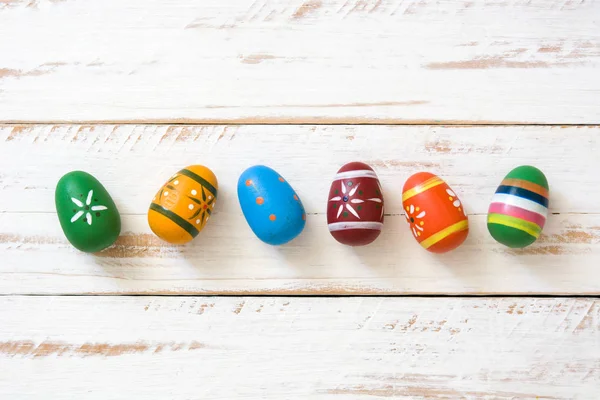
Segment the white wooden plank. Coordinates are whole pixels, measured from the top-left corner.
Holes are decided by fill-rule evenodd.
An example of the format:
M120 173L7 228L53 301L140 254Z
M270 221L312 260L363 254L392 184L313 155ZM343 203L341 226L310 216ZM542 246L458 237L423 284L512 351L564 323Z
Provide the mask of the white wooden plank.
M5 0L0 3L0 121L84 121L293 122L454 123L466 121L480 123L600 123L600 31L597 25L600 3L592 1L540 0L526 1L340 0L325 2L318 0L151 0L68 0Z
M151 398L188 399L375 399L379 398L474 399L595 399L600 382L600 302L593 299L453 298L248 298L70 297L1 297L0 304L0 397L10 399L146 399Z
M600 263L600 191L595 174L600 168L597 143L598 127L519 127L265 126L37 126L0 126L0 221L0 293L20 294L105 293L237 294L264 293L310 294L479 293L600 293L597 267ZM53 189L61 174L74 169L87 169L107 185L123 214L123 236L114 247L97 256L81 254L67 244L54 213ZM145 215L150 199L166 178L184 165L203 162L214 169L220 181L220 196L214 217L201 236L187 246L173 247L159 241L148 228ZM326 229L324 211L330 178L341 164L353 160L365 160L375 167L381 178L387 203L387 215L383 235L371 246L354 250L337 244ZM512 251L494 242L487 232L485 221L488 203L502 177L511 167L529 162L545 170L551 183L551 216L544 235L534 246L522 251ZM424 252L413 239L405 223L400 204L402 184L409 175L420 170L430 170L443 176L460 195L470 215L471 235L459 250L440 257ZM237 177L247 166L264 162L274 167L293 183L308 211L308 227L300 238L281 248L270 248L254 237L243 218L236 197Z
M516 294L600 294L598 267L600 263L600 215L561 215L550 218L545 234L532 247L519 251L511 250L493 241L486 228L485 215L470 217L470 234L465 244L453 252L439 256L428 253L417 244L407 226L403 216L395 215L387 218L382 235L373 245L355 250L341 245L330 236L323 215L309 215L307 227L301 236L289 244L278 248L265 245L254 236L240 214L221 213L213 218L201 235L188 245L179 247L167 245L152 234L144 216L126 216L123 220L123 235L115 246L95 256L81 253L70 246L62 234L55 215L40 213L16 214L0 214L0 293L7 294L273 294Z
M121 212L127 214L144 214L152 198L163 183L175 172L187 165L200 163L213 168L219 180L220 194L216 212L240 213L236 191L238 176L250 165L265 163L281 173L299 193L308 213L324 213L332 177L344 163L359 160L370 163L376 170L383 185L387 214L402 213L401 192L405 180L413 173L424 170L438 174L456 190L470 214L484 214L499 183L512 168L524 164L535 165L547 174L551 189L551 213L600 213L600 190L596 175L600 168L599 126L576 127L518 126L489 127L407 126L172 126L150 125L0 125L0 187L6 195L0 197L0 212L54 212L54 187L60 177L70 170L83 169L98 177L112 194Z

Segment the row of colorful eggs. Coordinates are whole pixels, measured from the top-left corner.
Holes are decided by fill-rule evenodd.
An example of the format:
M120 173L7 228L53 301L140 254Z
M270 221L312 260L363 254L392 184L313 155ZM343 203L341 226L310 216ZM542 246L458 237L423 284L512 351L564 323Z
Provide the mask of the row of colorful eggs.
M211 217L218 196L218 185L216 175L207 167L195 165L180 170L163 185L152 200L148 212L148 222L151 229L158 237L172 244L184 244L196 237ZM121 233L120 217L112 198L100 182L90 174L75 170L63 176L57 185L55 198L58 217L66 237L77 249L87 252L98 252L112 245ZM351 246L367 245L376 240L382 229L384 221L384 200L382 187L374 170L365 163L353 162L343 166L334 177L327 200L327 220L330 233L340 243ZM411 232L422 247L436 254L452 250L464 242L468 234L468 217L463 205L454 191L439 176L426 172L419 172L409 177L403 188L402 203ZM240 206L250 228L259 239L271 245L281 245L297 237L305 227L306 215L299 196L285 179L271 168L260 165L249 168L240 175L237 189ZM547 216L549 191L546 178L540 170L531 166L521 166L514 169L504 178L493 197L487 220L488 230L495 240L509 247L521 248L532 244L541 233Z

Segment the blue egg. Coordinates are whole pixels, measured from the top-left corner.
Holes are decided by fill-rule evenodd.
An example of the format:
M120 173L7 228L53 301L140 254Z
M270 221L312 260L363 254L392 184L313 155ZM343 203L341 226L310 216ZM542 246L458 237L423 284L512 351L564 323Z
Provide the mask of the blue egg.
M283 177L271 168L262 165L258 165L249 168L243 172L238 181L238 197L242 211L250 227L257 237L264 242L273 245L279 245L289 242L301 233L305 225L306 216L303 205L295 191Z

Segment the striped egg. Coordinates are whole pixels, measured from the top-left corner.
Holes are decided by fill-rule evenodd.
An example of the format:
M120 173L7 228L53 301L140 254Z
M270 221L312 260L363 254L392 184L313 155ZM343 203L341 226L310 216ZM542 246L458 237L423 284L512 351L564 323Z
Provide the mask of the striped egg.
M380 235L384 219L384 202L381 185L375 171L368 165L361 162L351 162L341 167L333 179L330 189L327 206L327 220L330 233L340 243L351 246L358 246L370 244Z
M158 237L172 244L184 244L195 238L204 227L212 214L216 202L218 185L216 176L209 168L199 165L193 165L182 169L170 178L160 189L151 203L148 213L148 222L151 229Z
M487 222L488 230L495 240L511 248L523 248L535 242L543 229L548 214L549 196L549 187L545 175L538 169L532 166L520 166L510 171L501 183L493 197L489 208Z
M468 235L468 218L463 205L449 185L436 175L426 172L421 172L413 175L408 179L403 188L403 208L412 233L421 246L432 253L443 253L454 249L463 243Z

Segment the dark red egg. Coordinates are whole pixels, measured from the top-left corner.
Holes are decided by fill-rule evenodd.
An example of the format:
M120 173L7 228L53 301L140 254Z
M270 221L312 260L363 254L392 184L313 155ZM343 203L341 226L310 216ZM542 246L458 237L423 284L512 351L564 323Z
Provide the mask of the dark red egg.
M351 246L360 246L372 243L379 235L383 226L384 216L384 202L381 185L375 171L367 164L360 162L351 162L340 168L334 178L330 189L327 206L327 219L329 231L338 242Z

